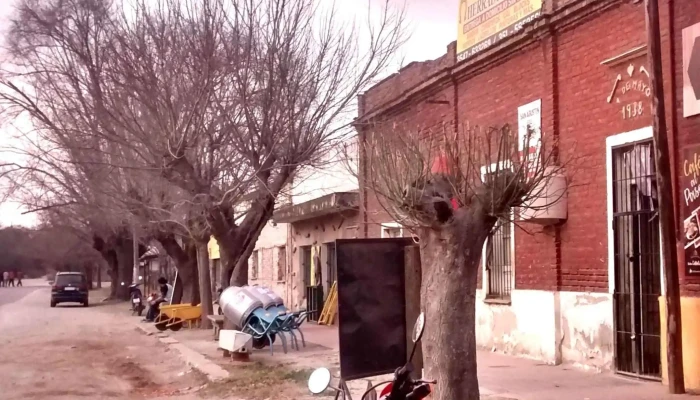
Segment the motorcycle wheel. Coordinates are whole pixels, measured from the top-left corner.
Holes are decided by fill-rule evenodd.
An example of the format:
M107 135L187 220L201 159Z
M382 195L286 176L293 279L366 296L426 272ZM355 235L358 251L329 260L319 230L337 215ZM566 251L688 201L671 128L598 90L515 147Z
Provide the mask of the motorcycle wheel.
M139 317L143 315L142 314L143 312L145 307L142 304L140 307L139 305L137 312Z

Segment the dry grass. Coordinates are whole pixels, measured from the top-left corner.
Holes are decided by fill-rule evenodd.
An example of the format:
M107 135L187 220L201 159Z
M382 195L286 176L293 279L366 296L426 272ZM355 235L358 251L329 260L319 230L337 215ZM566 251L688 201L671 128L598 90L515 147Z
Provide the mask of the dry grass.
M312 369L296 369L286 365L268 365L258 362L240 363L226 367L231 373L231 377L227 380L208 384L199 394L205 397L226 398L233 396L250 400L264 400L268 399L283 400L299 399L309 394L306 385Z

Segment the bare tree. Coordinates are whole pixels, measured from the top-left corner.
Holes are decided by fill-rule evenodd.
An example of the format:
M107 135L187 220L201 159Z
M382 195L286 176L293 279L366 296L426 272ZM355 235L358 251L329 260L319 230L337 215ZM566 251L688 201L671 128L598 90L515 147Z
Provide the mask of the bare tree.
M139 2L134 17L124 18L123 29L118 35L112 73L124 87L117 86L105 96L108 113L136 142L144 143L143 164L158 166L166 179L189 193L206 218L206 226L201 226L200 246L204 249L206 233L212 233L220 244L226 279L239 285L247 282L247 260L262 229L271 216L276 200L299 167L314 162L330 142L341 137L349 121L343 121L356 96L378 77L403 39L402 13L391 13L387 7L378 26L370 27L365 52L357 42L358 29L345 30L333 12L322 15L311 0L291 2L283 0L186 2L164 0L157 2Z
M220 243L225 280L238 284L247 283L247 260L261 231L271 217L277 198L300 167L313 163L333 141L340 139L347 131L356 96L378 78L403 40L403 12L393 12L386 2L379 18L370 18L366 29L340 19L334 10L321 10L313 0L290 2L283 0L137 0L128 7L106 0L22 0L9 45L17 65L4 78L2 96L7 103L26 112L52 132L61 132L60 148L65 150L71 162L82 166L84 176L90 176L89 166L99 165L112 167L113 192L142 193L143 181L132 180L129 168L140 168L164 179L182 196L161 209L186 218L178 222L194 241L201 256L211 235ZM210 290L201 285L202 305L210 307ZM204 286L209 270L200 264L200 283ZM65 116L70 122L68 128L60 123Z
M438 380L435 397L441 400L479 400L476 358L475 323L475 301L478 273L484 245L501 222L513 221L513 207L538 212L558 201L563 192L542 203L544 192L554 180L566 173L555 141L543 142L533 130L521 138L506 126L487 129L460 129L456 132L451 126L426 129L399 126L389 127L379 124L365 127L360 149L363 153L361 182L377 194L381 204L394 218L418 236L421 246L422 276L421 303L426 315L426 333L423 346L426 356L426 375ZM539 149L533 153L520 151L522 147Z
M20 3L8 37L8 52L12 68L3 72L2 95L5 116L29 116L36 131L26 133L14 151L23 153L25 164L14 164L13 182L29 189L22 198L30 209L40 211L68 206L80 206L82 213L74 215L82 220L87 208L91 209L91 227L102 226L101 233L94 233L94 244L115 269L112 281L123 292L120 297L125 297L127 284L131 281L132 255L126 253L131 246L130 219L138 217L137 223L149 225L154 222L154 214L161 215L177 202L170 197L178 195L156 175L137 168L141 165L134 160L137 146L119 146L118 136L110 133L105 118L99 119L98 112L102 87L110 82L104 78L104 68L111 46L112 15L109 1L44 1L28 0ZM186 247L181 247L171 234L183 232L167 222L147 228L180 266L180 278L186 297L195 300L198 296L191 286L192 280L196 281L196 255ZM105 216L115 216L108 225Z

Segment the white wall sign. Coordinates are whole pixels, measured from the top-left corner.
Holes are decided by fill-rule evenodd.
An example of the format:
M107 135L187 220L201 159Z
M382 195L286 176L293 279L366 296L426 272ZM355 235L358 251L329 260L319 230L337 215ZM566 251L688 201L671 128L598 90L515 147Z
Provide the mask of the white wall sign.
M683 69L683 111L684 117L688 117L700 114L700 22L682 30L682 47Z
M519 107L518 108L518 148L521 153L522 160L527 163L528 173L530 176L536 170L540 155L541 129L541 99L539 99Z

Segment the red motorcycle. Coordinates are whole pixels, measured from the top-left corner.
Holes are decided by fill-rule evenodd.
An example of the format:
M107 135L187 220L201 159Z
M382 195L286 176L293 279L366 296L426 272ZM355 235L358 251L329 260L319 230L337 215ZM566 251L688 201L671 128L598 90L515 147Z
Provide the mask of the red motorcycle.
M425 318L422 312L414 325L412 338L414 345L407 363L395 371L393 380L382 382L369 388L360 399L365 400L370 396L376 399L376 390L379 386L386 385L380 393L380 400L422 400L427 398L431 392L431 385L438 382L411 378L413 368L411 361L414 355L418 343L423 335ZM326 368L319 368L312 373L309 379L308 385L309 389L312 394L319 394L330 388L337 392L336 397L342 392L344 400L347 395L344 390L336 388L330 386L331 380L331 372Z

